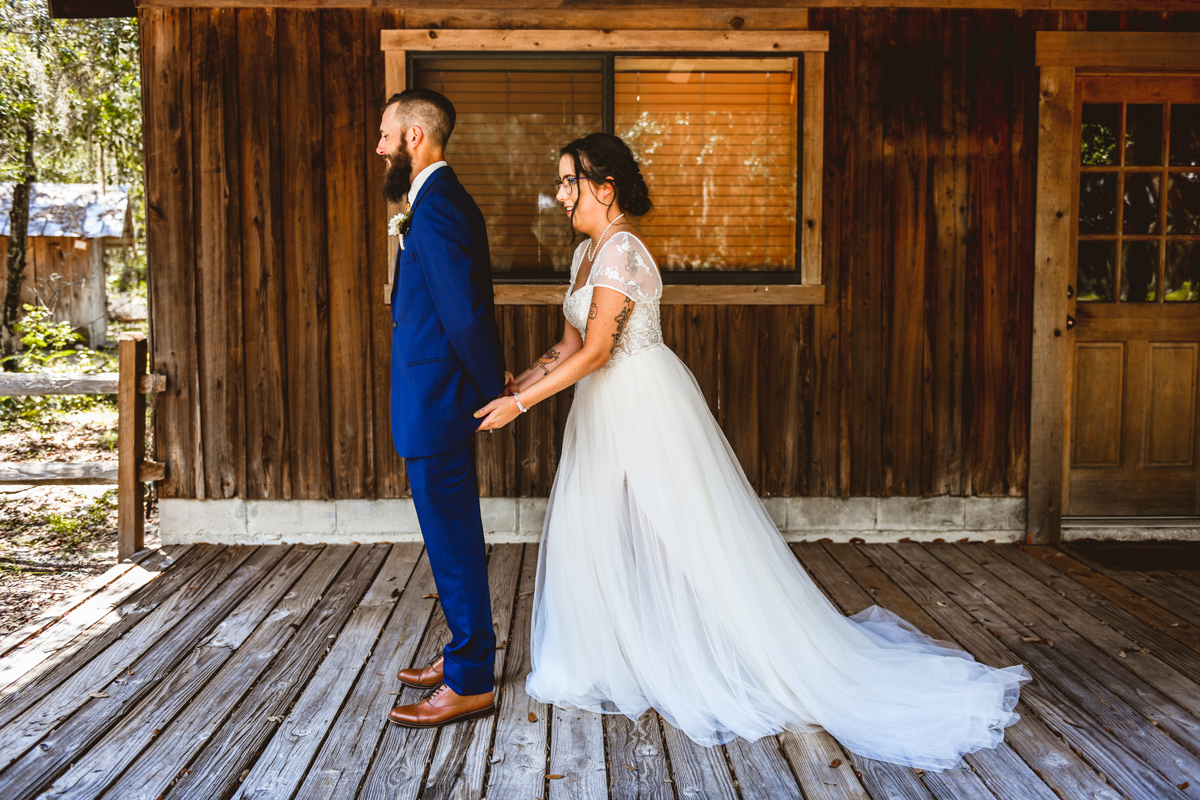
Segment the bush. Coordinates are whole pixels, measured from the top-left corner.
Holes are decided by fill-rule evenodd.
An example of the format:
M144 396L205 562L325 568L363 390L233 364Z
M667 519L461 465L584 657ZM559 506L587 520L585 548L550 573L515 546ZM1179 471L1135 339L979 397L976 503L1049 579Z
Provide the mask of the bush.
M54 323L50 318L50 310L44 307L25 304L26 315L15 326L25 350L0 360L6 370L27 373L96 373L116 370L115 359L110 355L80 346L83 337L73 331L69 322ZM0 426L17 425L24 428L46 431L62 421L56 418L64 413L106 406L115 407L115 397L100 395L49 395L24 397L0 397Z

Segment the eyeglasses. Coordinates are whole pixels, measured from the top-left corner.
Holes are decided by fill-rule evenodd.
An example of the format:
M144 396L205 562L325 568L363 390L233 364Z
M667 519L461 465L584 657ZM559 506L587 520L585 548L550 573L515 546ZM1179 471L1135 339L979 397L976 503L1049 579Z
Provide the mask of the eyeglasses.
M568 176L565 178L556 179L554 182L556 194L561 190L564 184L567 185L568 193L572 193L576 190L578 181L583 180L591 180L585 176L575 177L577 176Z

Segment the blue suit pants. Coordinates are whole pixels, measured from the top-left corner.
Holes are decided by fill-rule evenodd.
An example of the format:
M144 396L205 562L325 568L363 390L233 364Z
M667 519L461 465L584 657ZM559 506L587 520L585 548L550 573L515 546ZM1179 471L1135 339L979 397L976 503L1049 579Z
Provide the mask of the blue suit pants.
M444 454L406 459L410 487L442 608L451 634L451 640L444 650L444 680L459 695L481 694L494 689L494 651L495 645L477 479L472 449L469 444Z

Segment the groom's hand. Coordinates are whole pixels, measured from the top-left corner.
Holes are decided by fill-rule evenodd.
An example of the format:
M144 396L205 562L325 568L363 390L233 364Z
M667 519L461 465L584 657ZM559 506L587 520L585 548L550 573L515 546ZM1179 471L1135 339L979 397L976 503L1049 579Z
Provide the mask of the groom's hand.
M519 388L512 373L505 371L505 387L500 396L512 396Z

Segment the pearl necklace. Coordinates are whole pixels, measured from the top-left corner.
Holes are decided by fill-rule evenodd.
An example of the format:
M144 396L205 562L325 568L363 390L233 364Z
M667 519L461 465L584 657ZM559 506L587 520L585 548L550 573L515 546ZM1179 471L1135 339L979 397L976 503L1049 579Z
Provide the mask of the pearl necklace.
M620 219L624 216L624 212L612 220L606 227L597 241L595 255L592 254L592 247L590 243L587 249L588 262L593 262L600 252L600 244L610 228Z

